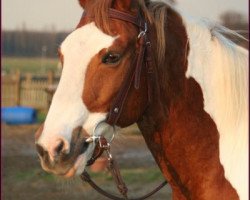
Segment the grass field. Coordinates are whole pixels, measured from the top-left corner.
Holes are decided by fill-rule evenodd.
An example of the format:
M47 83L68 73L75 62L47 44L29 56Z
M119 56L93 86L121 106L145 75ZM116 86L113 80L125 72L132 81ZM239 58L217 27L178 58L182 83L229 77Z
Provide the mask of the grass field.
M121 173L124 180L127 184L132 184L137 182L141 183L146 182L153 182L158 181L159 183L162 179L162 173L161 175L159 168L155 168L151 167L153 168L141 168L125 169L121 169ZM46 181L54 182L56 183L60 178L46 172L42 170L40 166L38 168L26 169L27 170L18 171L13 174L14 180L16 182L32 181L33 180L39 176L42 179ZM103 172L93 172L89 171L90 176L95 179L98 183L104 183L108 181L109 182L113 181L113 179L110 173L106 170Z
M6 72L7 73L15 72L16 70L20 70L21 73L27 73L25 72L36 73L45 73L50 70L56 71L57 69L58 71L58 63L59 59L55 58L49 58L43 59L39 58L35 58L15 57L2 57L2 71Z

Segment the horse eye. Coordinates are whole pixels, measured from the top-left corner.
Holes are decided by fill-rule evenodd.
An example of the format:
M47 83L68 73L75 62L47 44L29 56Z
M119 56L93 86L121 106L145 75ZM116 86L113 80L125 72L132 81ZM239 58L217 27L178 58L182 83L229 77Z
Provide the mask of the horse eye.
M104 55L102 59L102 63L107 64L114 64L118 62L118 60L119 62L121 57L120 54L116 53L108 52L108 53Z

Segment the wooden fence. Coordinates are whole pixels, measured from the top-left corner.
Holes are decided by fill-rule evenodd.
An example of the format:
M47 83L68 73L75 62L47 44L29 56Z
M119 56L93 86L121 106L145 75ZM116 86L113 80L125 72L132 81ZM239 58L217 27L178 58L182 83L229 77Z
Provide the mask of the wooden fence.
M51 96L46 90L50 85L57 84L59 80L59 76L50 71L46 75L32 74L28 73L24 75L19 72L14 73L16 74L4 75L2 77L2 85L1 83L2 91L2 97L1 101L2 103L2 107L9 106L27 106L42 110L48 109L49 104Z

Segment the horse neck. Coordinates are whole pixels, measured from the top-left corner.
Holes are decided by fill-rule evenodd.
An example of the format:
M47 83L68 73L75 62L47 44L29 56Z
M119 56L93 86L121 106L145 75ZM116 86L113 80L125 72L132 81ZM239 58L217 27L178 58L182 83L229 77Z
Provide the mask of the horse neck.
M212 183L219 184L214 180L219 178L224 183L223 190L229 190L233 196L233 199L237 199L237 195L230 184L225 180L223 170L219 160L219 135L215 124L211 117L204 111L203 96L200 85L192 78L187 79L185 75L187 68L187 56L189 48L186 30L180 18L176 13L168 17L177 23L168 24L166 31L166 45L165 64L157 66L155 77L153 93L154 98L150 107L147 112L138 123L140 129L151 152L164 175L171 185L176 199L198 199L207 194L206 199L216 199L216 193L200 185L202 179L206 179L207 186Z
M164 176L170 184L173 191L173 195L177 200L188 199L203 199L199 197L206 196L204 199L215 199L219 191L212 191L208 185L213 184L220 189L222 182L223 184L222 191L228 191L231 195L232 199L238 199L237 194L228 181L224 178L224 171L219 158L219 134L215 124L211 117L204 111L203 98L201 89L197 82L192 78L183 80L184 74L181 76L170 77L171 82L168 86L164 86L158 83L164 82L165 78L158 70L158 82L154 86L154 95L153 103L146 113L138 123L140 129L148 147L154 157ZM183 73L184 66L179 66ZM206 180L204 184L203 180Z
M183 33L180 40L175 40L178 42L171 47L169 45L166 50L166 55L165 57L170 59L165 60L164 64L158 65L156 70L154 74L155 75L154 80L155 78L153 89L153 102L147 112L142 119L138 124L139 127L152 154L163 173L165 177L170 183L173 188L178 188L181 197L182 193L187 194L188 193L186 188L181 182L178 172L176 171L171 163L171 157L169 158L166 156L170 153L164 153L167 149L166 147L171 139L170 134L174 135L177 129L173 129L171 133L168 131L171 123L174 123L178 121L173 120L170 115L171 109L175 110L174 109L175 105L183 98L184 92L184 84L186 64L186 59L184 56L180 57L177 52L181 55L185 55L186 53L187 38L184 29L178 33ZM170 37L176 38L169 29L166 34ZM167 39L166 43L170 42Z

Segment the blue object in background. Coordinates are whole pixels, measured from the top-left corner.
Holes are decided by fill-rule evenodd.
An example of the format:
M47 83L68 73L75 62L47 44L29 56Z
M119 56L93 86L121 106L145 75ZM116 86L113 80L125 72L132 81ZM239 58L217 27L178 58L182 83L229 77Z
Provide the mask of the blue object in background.
M36 123L37 121L37 113L35 109L30 107L24 107L18 106L16 107L5 107L1 108L1 121L6 123L9 124L29 124Z

